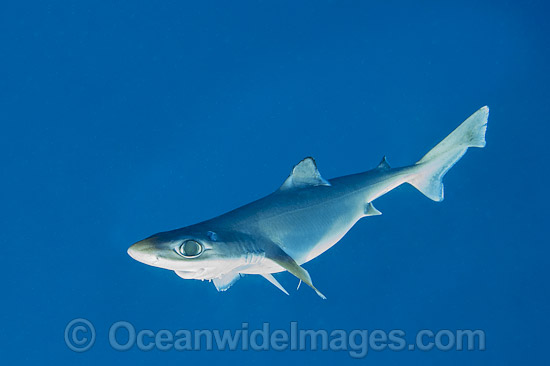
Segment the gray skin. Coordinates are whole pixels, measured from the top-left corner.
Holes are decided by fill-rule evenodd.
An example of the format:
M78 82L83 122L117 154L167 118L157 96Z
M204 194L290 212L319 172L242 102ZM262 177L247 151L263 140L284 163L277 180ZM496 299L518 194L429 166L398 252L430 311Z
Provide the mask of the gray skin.
M486 106L475 113L413 166L391 169L384 158L378 167L367 172L335 178L328 181L322 178L312 158L306 158L297 165L280 189L265 197L217 217L194 225L171 231L158 233L131 246L128 252L134 259L149 265L175 271L178 276L187 279L213 280L218 290L226 290L243 274L261 274L282 290L286 292L270 274L287 270L321 294L313 285L308 273L300 266L323 253L339 241L360 218L381 213L372 206L372 201L403 183L409 183L433 200L440 202L443 198L443 186L441 181L446 172L461 158L469 147L484 147L488 110ZM182 245L190 239L199 243L202 249L200 255L190 258L182 256Z
M410 168L388 170L376 169L362 173L335 178L329 181L330 186L324 185L311 186L298 189L279 190L263 198L201 224L205 228L212 227L221 232L227 231L244 233L250 238L262 238L277 244L299 264L305 263L323 253L339 241L360 218L365 217L365 205L401 183L404 175ZM260 268L253 267L241 273L264 273L265 265ZM269 269L283 270L279 265ZM266 242L260 239L259 243Z
M403 176L412 167L388 170L376 169L362 173L335 178L329 181L330 185L315 185L297 189L279 190L265 197L217 217L188 227L156 234L132 246L132 256L141 256L138 260L157 267L184 272L191 272L187 278L204 279L211 279L238 269L240 273L253 274L274 273L286 270L275 262L264 261L266 249L275 242L300 265L307 262L321 254L339 241L360 218L364 217L366 204L403 182ZM187 259L178 254L179 245L186 239L195 239L205 246L205 252L198 258ZM213 241L209 236L209 232L216 233L217 240Z

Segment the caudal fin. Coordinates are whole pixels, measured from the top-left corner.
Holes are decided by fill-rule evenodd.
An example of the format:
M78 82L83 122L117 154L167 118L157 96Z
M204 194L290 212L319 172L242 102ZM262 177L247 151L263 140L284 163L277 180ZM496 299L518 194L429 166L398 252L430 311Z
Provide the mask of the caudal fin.
M482 148L486 145L485 138L489 109L486 105L472 115L459 126L449 135L431 150L420 160L414 165L418 168L417 173L412 176L408 182L429 198L435 201L442 201L444 197L444 193L442 179L446 173L465 153L469 147L478 147Z

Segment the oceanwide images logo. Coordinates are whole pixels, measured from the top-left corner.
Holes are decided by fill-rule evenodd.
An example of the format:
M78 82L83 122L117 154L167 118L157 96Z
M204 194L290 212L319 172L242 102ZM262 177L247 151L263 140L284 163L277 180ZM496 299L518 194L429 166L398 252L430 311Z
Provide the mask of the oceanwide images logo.
M445 329L435 330L423 329L410 336L403 330L395 329L388 331L378 329L372 330L357 329L351 330L300 329L298 322L291 322L287 329L271 329L270 323L263 323L261 328L251 328L248 323L242 323L240 329L231 330L207 329L183 329L173 330L163 329L155 331L148 329L137 330L129 321L119 321L112 324L104 338L115 351L127 351L134 349L145 351L157 350L162 351L226 351L242 350L265 351L269 350L282 351L346 351L352 358L364 358L371 351L429 351L433 350L444 351L485 351L485 332L481 330L453 330ZM88 319L78 318L70 321L66 326L64 336L67 347L74 352L86 352L94 346L96 339L95 327Z

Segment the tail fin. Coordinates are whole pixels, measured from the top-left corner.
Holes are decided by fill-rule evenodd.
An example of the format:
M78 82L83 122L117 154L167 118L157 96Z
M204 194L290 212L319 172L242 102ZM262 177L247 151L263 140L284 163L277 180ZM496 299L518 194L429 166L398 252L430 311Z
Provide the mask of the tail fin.
M448 136L425 155L422 159L417 162L415 166L418 167L418 172L412 176L408 182L429 198L435 201L442 201L444 197L442 179L446 173L465 153L469 147L478 147L482 148L486 145L485 138L489 109L486 105L472 115L459 126Z

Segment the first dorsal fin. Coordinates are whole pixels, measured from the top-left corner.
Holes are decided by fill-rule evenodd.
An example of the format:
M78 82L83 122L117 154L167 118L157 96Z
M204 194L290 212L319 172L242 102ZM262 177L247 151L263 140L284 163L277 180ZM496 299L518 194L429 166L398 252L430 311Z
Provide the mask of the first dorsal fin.
M386 170L390 170L391 168L387 160L386 156L384 156L379 164L378 163L377 169Z
M321 176L317 168L315 161L312 157L307 157L295 166L289 176L285 181L280 188L280 190L286 190L296 188L302 188L310 186L330 186L330 183Z

